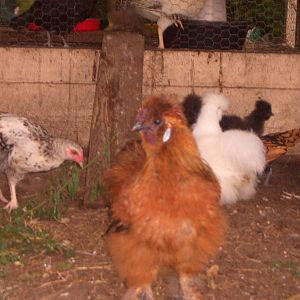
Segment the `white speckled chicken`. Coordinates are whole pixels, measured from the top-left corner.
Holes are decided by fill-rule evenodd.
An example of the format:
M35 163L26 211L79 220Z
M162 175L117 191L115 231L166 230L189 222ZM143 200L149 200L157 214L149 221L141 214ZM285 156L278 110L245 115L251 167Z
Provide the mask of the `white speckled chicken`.
M117 0L117 5L120 9L129 8L133 8L138 14L144 18L157 23L158 27L159 48L164 48L163 32L170 26L173 24L175 24L182 27L182 22L181 24L180 18L192 20L198 20L203 18L201 12L205 2L205 0L184 0L186 1L178 0Z
M16 184L28 173L46 171L58 167L66 160L73 160L82 167L83 161L83 150L79 145L72 141L65 139L52 137L41 127L25 118L6 113L0 113L0 170L6 174L10 190L10 194L11 198L9 202L3 195L0 188L0 200L6 203L5 209L10 210L18 208L18 201L16 195Z

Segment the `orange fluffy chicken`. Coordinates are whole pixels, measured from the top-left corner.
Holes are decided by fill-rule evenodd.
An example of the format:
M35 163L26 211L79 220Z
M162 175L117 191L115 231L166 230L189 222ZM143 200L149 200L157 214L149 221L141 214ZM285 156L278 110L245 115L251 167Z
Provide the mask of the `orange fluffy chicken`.
M143 149L136 143L137 151L144 150L131 160L134 166L128 166L129 160L126 151L120 156L118 161L122 174L127 164L129 172L121 183L123 174L114 177L112 172L105 181L116 194L113 198L112 205L112 214L115 232L110 232L107 238L108 246L113 260L119 272L120 277L127 282L128 290L123 299L129 300L138 299L154 300L150 285L155 279L159 271L167 267L174 269L178 273L183 299L196 300L203 299L196 286L195 277L202 269L204 265L211 256L216 254L223 241L226 222L219 206L220 190L217 180L211 169L201 160L197 147L191 132L188 128L182 112L179 107L164 97L151 97L140 110L137 115L137 119L133 129L139 131L141 136ZM134 152L132 145L127 153ZM122 163L122 156L127 161ZM116 164L113 170L117 170Z

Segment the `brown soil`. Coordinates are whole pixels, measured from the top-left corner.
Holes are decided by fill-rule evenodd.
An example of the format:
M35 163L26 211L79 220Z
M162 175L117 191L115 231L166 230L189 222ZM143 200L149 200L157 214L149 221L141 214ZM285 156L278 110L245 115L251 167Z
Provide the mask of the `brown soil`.
M261 300L265 299L272 300L288 299L296 295L300 296L300 161L300 157L293 156L283 158L273 163L273 172L269 186L260 185L255 199L245 202L240 202L224 209L230 224L227 235L227 243L220 250L218 257L209 262L206 272L199 275L202 291L206 299L212 299L241 300L246 299ZM105 241L102 235L105 231L108 223L107 210L103 209L80 209L75 204L69 210L66 216L61 222L47 221L38 221L34 226L45 228L51 231L56 240L71 244L76 248L74 257L67 259L60 254L49 256L44 254L24 258L21 265L11 265L0 279L0 299L74 299L78 300L95 299L121 299L126 287L119 280L105 248ZM170 289L166 288L166 280L158 279L155 288L156 299L171 299ZM39 186L38 182L28 180L20 184L20 191L32 188L32 181Z

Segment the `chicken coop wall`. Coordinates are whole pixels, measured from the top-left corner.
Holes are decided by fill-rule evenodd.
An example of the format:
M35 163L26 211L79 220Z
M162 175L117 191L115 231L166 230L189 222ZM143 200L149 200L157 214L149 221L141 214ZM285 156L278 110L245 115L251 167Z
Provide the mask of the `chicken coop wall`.
M272 103L274 115L266 124L266 132L271 132L299 127L300 123L300 54L294 53L248 53L224 52L170 51L145 51L144 60L143 93L144 97L150 94L163 92L174 95L179 101L188 93L192 92L201 93L208 90L223 91L231 101L230 111L245 116L254 106L255 101L260 97ZM88 147L91 121L95 91L99 51L94 49L58 49L36 48L0 48L0 111L6 111L30 117L42 124L52 134L74 139L84 146Z

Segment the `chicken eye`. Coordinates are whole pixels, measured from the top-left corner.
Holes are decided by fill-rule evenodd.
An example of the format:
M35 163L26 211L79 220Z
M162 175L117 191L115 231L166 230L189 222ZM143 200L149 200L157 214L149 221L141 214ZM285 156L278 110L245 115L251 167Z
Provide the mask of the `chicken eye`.
M154 122L154 124L159 125L161 123L160 119L156 119Z
M74 150L72 150L69 152L73 155L78 155L78 152Z

